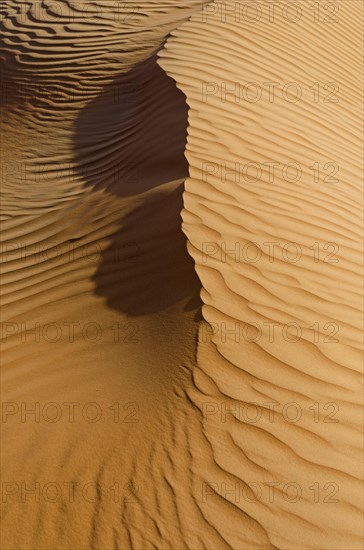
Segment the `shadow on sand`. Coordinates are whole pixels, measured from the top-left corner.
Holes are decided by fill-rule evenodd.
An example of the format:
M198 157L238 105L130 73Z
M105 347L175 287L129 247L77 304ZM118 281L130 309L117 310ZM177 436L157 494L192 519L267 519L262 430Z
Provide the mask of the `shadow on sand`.
M194 268L194 263L187 251L186 238L181 228L182 195L188 167L184 152L186 142L188 109L184 95L157 64L157 56L153 55L103 89L102 93L81 111L75 129L74 150L77 167L84 180L95 192L103 190L115 207L120 208L120 230L114 233L111 245L103 252L101 261L94 278L97 294L106 298L109 306L132 316L147 314L164 310L177 303L182 303L185 310L199 308L201 303L199 298L200 284Z

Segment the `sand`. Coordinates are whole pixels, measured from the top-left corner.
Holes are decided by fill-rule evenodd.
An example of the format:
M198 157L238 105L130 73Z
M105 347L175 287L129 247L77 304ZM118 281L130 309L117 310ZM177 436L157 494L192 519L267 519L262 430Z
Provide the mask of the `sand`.
M347 550L363 548L362 389L362 53L363 6L360 0L280 2L273 9L265 1L212 3L162 0L137 3L57 1L23 2L8 0L1 16L1 130L2 310L1 314L2 480L2 549L66 549L304 549Z

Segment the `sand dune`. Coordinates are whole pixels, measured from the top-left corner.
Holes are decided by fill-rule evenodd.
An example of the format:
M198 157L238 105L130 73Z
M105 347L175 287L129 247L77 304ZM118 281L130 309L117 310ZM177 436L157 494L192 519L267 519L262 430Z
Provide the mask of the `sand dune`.
M183 226L202 286L203 316L209 325L202 328L194 378L197 389L189 394L206 419L204 432L211 445L211 464L205 475L213 489L204 513L232 548L257 548L262 528L275 548L360 548L362 543L362 459L360 406L362 402L361 349L362 340L361 289L362 203L360 118L362 103L359 75L362 60L359 49L362 15L361 2L341 2L337 24L315 21L303 6L300 20L291 23L278 8L273 21L269 21L262 1L246 12L238 11L234 2L225 3L226 22L218 5L212 5L177 29L160 54L162 67L176 80L190 107L187 152L191 177L185 183ZM249 481L258 498L243 498L242 492ZM233 509L231 524L220 520ZM287 18L300 17L291 7ZM271 484L272 496L268 495L266 484Z
M0 51L1 90L2 290L2 547L8 549L203 549L314 548L342 550L362 548L362 457L361 298L362 206L361 171L362 58L360 52L363 8L360 1L280 3L273 13L265 1L202 4L196 0L131 3L9 1L2 7Z

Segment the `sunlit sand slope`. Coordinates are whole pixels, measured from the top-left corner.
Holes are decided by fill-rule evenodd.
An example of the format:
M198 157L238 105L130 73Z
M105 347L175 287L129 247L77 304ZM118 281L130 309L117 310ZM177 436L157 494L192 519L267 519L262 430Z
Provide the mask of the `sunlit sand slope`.
M362 66L361 45L363 9L361 0L331 2L281 2L273 8L266 1L213 3L175 30L160 54L160 64L188 97L189 117L187 154L190 176L185 185L183 226L202 286L204 324L199 331L198 362L191 399L202 412L205 437L210 446L211 459L204 471L205 490L199 504L202 513L230 547L251 549L260 547L342 549L362 547L362 464L361 289L362 201L361 162Z

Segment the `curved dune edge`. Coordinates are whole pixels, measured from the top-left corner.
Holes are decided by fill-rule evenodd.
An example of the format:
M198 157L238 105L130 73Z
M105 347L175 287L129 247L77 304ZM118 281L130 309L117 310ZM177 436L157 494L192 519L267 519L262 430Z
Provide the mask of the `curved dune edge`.
M255 11L236 13L236 2L210 5L174 31L159 55L159 63L186 95L190 111L186 152L190 176L185 184L183 226L202 286L203 318L198 347L198 366L194 371L195 389L189 393L192 402L202 411L205 438L211 449L211 457L203 472L203 491L197 499L202 514L230 548L301 548L349 549L362 548L362 378L361 374L362 316L359 303L362 292L361 268L362 234L361 134L359 122L362 110L360 42L363 17L361 1L338 2L338 21L315 20L305 5L299 19L292 24L279 10L273 23L267 15L258 18ZM256 83L263 95L254 101L257 87L243 88L248 83ZM292 81L298 87L283 88ZM272 176L272 162L278 166Z

